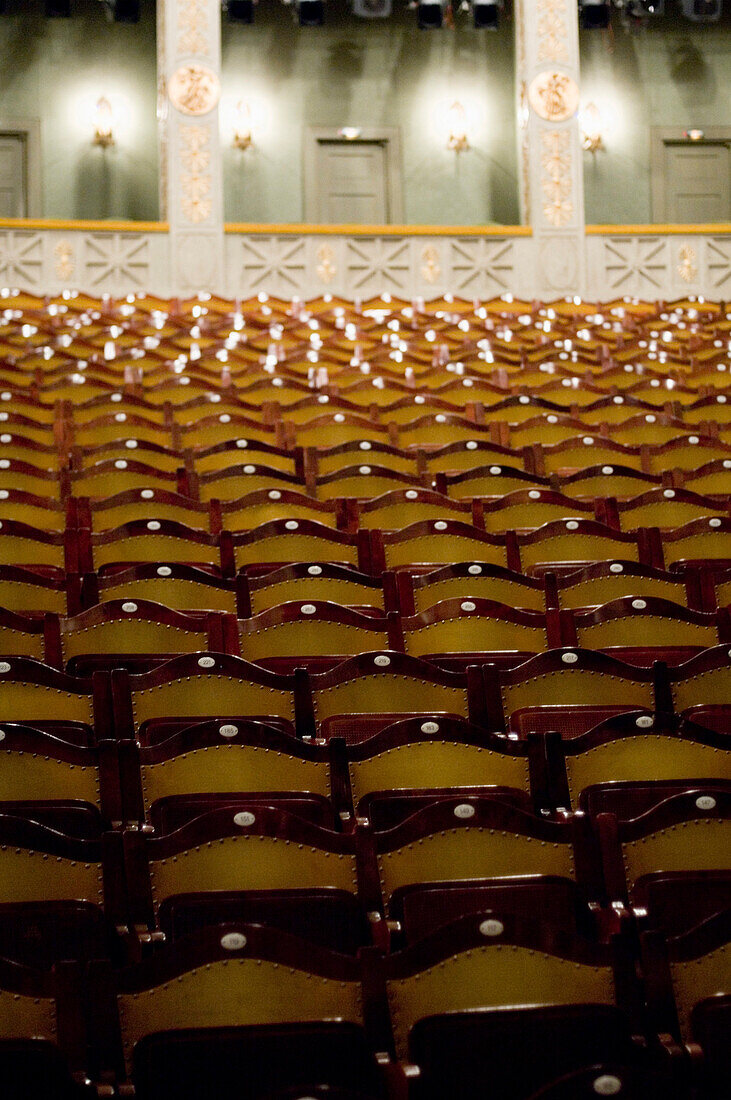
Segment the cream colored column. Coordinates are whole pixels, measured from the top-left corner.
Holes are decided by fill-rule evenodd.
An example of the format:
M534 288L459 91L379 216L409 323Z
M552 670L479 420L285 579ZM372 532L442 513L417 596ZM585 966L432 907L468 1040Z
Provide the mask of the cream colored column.
M219 0L157 0L158 102L161 218L169 222L171 293L184 295L203 290L225 292L224 269L223 206L218 107L220 96L220 31L221 9Z
M578 0L516 0L516 62L520 195L522 221L532 226L536 261L535 294L547 297L584 292L586 266L585 251L582 148L578 117L579 95Z

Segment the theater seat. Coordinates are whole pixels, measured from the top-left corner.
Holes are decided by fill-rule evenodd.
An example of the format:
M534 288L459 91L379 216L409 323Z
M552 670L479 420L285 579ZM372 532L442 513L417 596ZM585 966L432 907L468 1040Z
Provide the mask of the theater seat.
M538 789L532 792L529 757L532 750L526 742L518 743L495 737L462 720L434 716L426 720L414 718L394 723L365 741L348 746L347 760L353 804L358 818L369 818L377 830L387 829L434 801L462 797L465 804L460 812L467 817L474 816L471 799L475 797L497 797L527 809L531 808L532 796L540 803L542 794Z
M3 1091L8 1100L33 1100L40 1095L56 1100L77 1100L79 1093L78 1081L84 1079L90 1064L85 1046L86 1034L79 967L67 963L52 972L2 958L0 962L0 996L8 1005L0 1027L0 1070L3 1080Z
M595 842L585 822L547 821L496 799L463 800L457 795L450 800L442 800L419 811L391 830L376 835L375 842L384 904L389 914L401 892L407 888L447 881L498 880L508 877L556 877L579 883L587 899L599 897L604 889L591 858Z
M60 620L61 653L67 670L74 675L90 675L94 670L126 667L141 672L182 653L223 648L221 618L214 613L185 613L172 610L159 603L141 600L112 600L100 603L78 615Z
M365 615L358 611L326 600L313 602L290 601L270 608L253 617L238 622L238 641L242 657L275 671L292 672L298 667L306 667L316 671L332 667L347 657L378 648L399 645L398 622L383 616Z
M503 921L483 914L468 916L441 929L388 961L387 984L397 1051L419 1067L419 1095L430 1098L444 1095L447 1089L460 1096L478 1095L486 1079L490 1081L491 1094L500 1100L521 1100L568 1073L605 1061L638 1064L642 1056L632 1043L633 1005L614 1001L621 986L612 980L616 971L627 973L627 963L617 951L574 936L553 934L547 926L533 925L506 916Z
M134 822L151 821L157 832L172 832L186 821L216 808L224 800L228 805L254 795L264 804L282 805L299 816L305 816L326 827L335 828L340 801L332 797L335 785L331 774L330 755L326 747L306 743L263 723L240 720L236 723L221 721L198 722L160 742L138 746L134 742L122 747L125 772L125 819Z
M635 889L639 883L659 873L731 870L729 838L730 831L731 791L715 789L707 790L701 787L700 791L690 790L675 794L635 818L619 821L611 814L600 815L597 820L601 841L605 880L610 898L635 904Z
M2 880L2 899L0 920L10 929L4 955L27 962L34 948L33 939L45 929L50 936L42 946L36 944L37 960L33 965L51 965L69 958L107 957L111 952L118 958L123 957L123 944L120 935L125 930L128 914L120 833L110 832L90 837L71 836L32 818L2 813L0 817L0 876Z
M349 742L361 740L372 735L394 721L418 714L470 717L480 725L483 717L482 687L478 676L470 672L445 672L426 662L390 651L386 653L365 653L341 663L333 669L310 676L313 714L310 727L304 727L304 732L326 737L339 736Z
M627 664L605 655L586 650L551 650L511 669L489 674L502 700L502 707L491 712L489 718L496 729L513 730L520 736L532 731L557 730L570 737L585 732L607 718L642 708L654 709L653 670Z
M241 800L244 809L223 803L187 822L174 832L155 836L132 832L125 834L126 872L133 924L140 929L168 929L173 918L178 901L224 892L269 892L276 903L280 891L298 891L303 928L311 918L308 914L308 898L313 891L316 898L323 889L335 897L358 893L354 837L322 828L275 806ZM209 911L215 912L215 898L209 898Z
M693 295L662 302L462 297L445 288L438 298L411 300L387 293L354 302L328 292L307 300L257 294L236 301L201 292L182 298L3 291L0 339L0 1082L9 1100L229 1100L595 1100L718 1100L728 1092L731 751L730 524L731 416L726 305Z
M729 1065L728 1029L729 1025L731 974L729 967L729 941L731 911L727 910L700 923L679 935L666 938L660 933L647 933L642 936L642 967L646 975L649 993L648 1006L655 1029L690 1047L695 1055L692 1082L698 1094L711 1100L718 1100L726 1094Z
M284 730L294 729L294 677L275 674L235 657L218 654L190 654L172 659L148 672L131 675L120 669L114 671L112 677L116 737L155 741L174 733L202 718L259 718Z
M689 789L703 787L704 783L718 788L731 781L731 746L726 738L711 731L678 732L661 724L656 729L654 719L647 715L630 716L624 728L616 728L618 723L605 723L580 736L568 739L551 737L548 751L553 758L551 768L555 784L556 804L584 809L593 814L605 811L615 812L620 817L635 817L685 784Z
M513 607L539 611L544 609L544 586L542 582L529 578L518 572L478 561L464 561L441 567L419 576L404 572L399 574L399 590L402 613L407 615L425 612L440 601L451 599L473 599L477 597L506 604Z
M371 614L382 615L386 608L386 604L395 605L396 595L392 577L376 578L353 568L335 564L298 562L288 566L283 566L265 574L248 576L243 571L239 577L240 586L239 601L241 608L240 617L248 617L293 600L310 601L328 601Z

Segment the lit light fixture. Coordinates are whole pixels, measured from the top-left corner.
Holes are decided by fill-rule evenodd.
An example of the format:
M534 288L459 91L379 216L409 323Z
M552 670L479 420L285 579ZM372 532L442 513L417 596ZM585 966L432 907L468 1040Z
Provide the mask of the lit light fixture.
M233 147L243 150L247 149L253 144L251 116L251 107L248 101L242 100L237 103L235 111L235 121L234 134L232 143Z
M352 141L357 140L361 134L361 129L357 127L346 126L338 129L338 136L344 138L345 140Z
M602 133L602 118L598 108L594 102L590 102L580 111L580 126L583 149L595 154L598 150L605 148Z
M697 142L702 141L705 135L703 129L691 128L683 132L683 137L690 141Z
M112 106L106 96L101 96L96 104L93 123L94 129L93 144L98 145L105 148L115 144L114 131L114 118Z
M455 101L448 110L448 133L447 148L458 153L469 149L470 147L467 135L466 115L465 108L459 101Z

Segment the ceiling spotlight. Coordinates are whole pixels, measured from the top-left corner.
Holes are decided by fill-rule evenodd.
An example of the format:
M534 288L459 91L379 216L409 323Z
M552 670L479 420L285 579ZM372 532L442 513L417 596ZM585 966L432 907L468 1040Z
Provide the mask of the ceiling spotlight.
M443 9L440 0L420 0L417 6L417 20L419 29L430 30L442 28L443 18Z
M250 25L254 23L254 0L227 0L225 6L228 22L233 23L238 23Z
M605 0L580 0L579 4L580 26L584 29L606 29L610 24L610 4Z
M386 18L390 16L392 12L392 0L353 0L352 8L355 15L364 18Z
M722 0L681 0L681 3L684 16L691 21L700 22L714 22L720 19L722 7Z
M638 19L643 19L649 17L660 17L664 15L664 0L629 0L627 7L628 14L632 17Z
M106 13L107 19L114 22L131 24L135 24L139 22L140 13L139 0L104 0L104 5Z
M307 27L321 26L324 22L324 5L323 0L298 0L297 7L298 17L300 26Z
M477 29L482 29L497 30L499 24L500 12L502 5L501 0L473 0L472 6L473 16L473 26Z

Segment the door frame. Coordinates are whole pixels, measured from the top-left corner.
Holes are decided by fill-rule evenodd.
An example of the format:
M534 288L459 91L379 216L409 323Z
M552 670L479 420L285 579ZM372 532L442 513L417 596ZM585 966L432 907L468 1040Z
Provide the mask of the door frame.
M37 218L42 216L41 141L40 119L7 118L0 115L0 134L19 136L23 139L25 148L25 168L27 192L26 196L27 206L26 217Z
M731 126L717 127L703 127L704 138L700 141L694 142L683 137L683 127L650 127L650 163L652 219L654 223L667 224L667 192L664 165L665 148L667 143L695 145L728 143L731 147Z
M319 174L318 173L318 145L323 142L349 144L356 144L360 141L381 143L384 147L387 176L386 187L391 224L401 224L403 219L401 173L400 134L398 128L384 127L370 127L360 128L356 139L344 139L340 127L306 127L304 137L304 216L306 223L317 224Z

